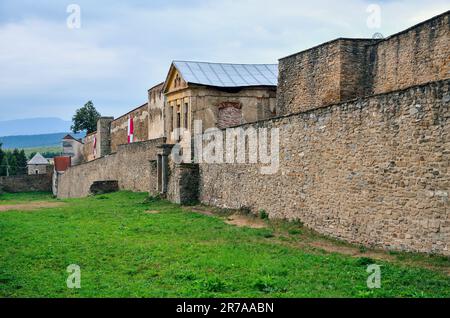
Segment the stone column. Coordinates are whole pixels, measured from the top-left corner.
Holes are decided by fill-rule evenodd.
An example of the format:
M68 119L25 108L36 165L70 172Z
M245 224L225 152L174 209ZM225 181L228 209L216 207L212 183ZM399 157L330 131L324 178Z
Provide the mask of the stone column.
M171 153L173 146L173 145L164 144L164 145L159 146L160 150L158 154L157 174L158 178L158 187L160 191L161 194L164 195L168 192L169 174L169 157Z
M158 154L157 157L157 191L159 194L163 193L163 181L162 176L163 178L162 171L162 166L163 168L162 161L162 155Z
M162 192L160 193L166 194L168 189L168 169L169 171L168 162L168 156L166 155L162 155L161 169L162 169L161 173L162 177Z
M197 203L198 199L199 189L199 164L180 164L175 166L173 174L174 174L175 182L173 182L174 189L173 190L173 197L169 197L170 200L175 203L185 205L193 204Z

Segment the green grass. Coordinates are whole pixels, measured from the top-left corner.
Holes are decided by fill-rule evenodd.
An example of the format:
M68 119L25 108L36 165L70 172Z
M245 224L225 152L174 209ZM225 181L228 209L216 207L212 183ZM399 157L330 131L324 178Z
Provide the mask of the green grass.
M35 201L48 201L53 199L53 195L49 193L45 192L46 193L40 192L33 192L31 193L4 193L0 194L0 205L11 205L21 203L25 203Z
M450 278L443 273L418 267L386 262L377 262L382 268L382 288L374 290L367 289L367 261L342 255L319 252L292 246L293 241L300 240L302 231L295 231L289 225L284 242L279 239L274 228L261 229L240 228L225 224L221 217L211 217L185 211L179 206L158 200L148 201L145 194L122 192L84 199L69 200L61 207L30 212L0 212L0 297L450 297ZM66 282L68 275L66 269L71 263L81 266L81 289L67 289ZM39 200L51 201L49 194L22 194L18 195L2 195L0 202L6 203ZM147 210L160 211L160 214L145 214Z
M62 146L56 145L54 146L43 147L27 148L23 148L27 157L28 157L33 153L49 153L47 152L56 153L61 153L62 151Z

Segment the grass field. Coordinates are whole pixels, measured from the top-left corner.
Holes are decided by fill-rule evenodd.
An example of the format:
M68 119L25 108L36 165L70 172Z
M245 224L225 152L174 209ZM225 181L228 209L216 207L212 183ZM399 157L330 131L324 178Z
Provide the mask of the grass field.
M62 147L57 145L56 146L42 147L30 148L26 148L22 149L24 150L27 157L28 157L33 153L56 153L61 153L62 151Z
M228 225L226 213L209 216L160 200L146 200L147 195L125 192L84 199L57 201L47 194L0 195L0 297L450 297L449 258L436 256L432 257L412 254L372 252L360 248L361 255L374 255L379 260L328 252L310 244L322 241L322 246L332 246L337 251L359 248L322 238L297 224L265 221L267 227L258 229ZM381 289L369 289L366 282L369 275L365 270L372 262L382 266ZM65 282L69 274L66 270L71 263L81 267L81 289L68 289ZM45 202L62 205L46 208L35 204ZM21 204L22 211L12 211L11 206Z

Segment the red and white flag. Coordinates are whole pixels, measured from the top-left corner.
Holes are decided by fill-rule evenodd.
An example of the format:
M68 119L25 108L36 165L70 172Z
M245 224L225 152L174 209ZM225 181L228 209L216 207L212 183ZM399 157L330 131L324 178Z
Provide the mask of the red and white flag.
M93 153L94 157L96 157L97 151L97 140L96 136L94 136L93 147Z
M128 143L133 143L134 141L134 126L133 119L131 116L128 120Z

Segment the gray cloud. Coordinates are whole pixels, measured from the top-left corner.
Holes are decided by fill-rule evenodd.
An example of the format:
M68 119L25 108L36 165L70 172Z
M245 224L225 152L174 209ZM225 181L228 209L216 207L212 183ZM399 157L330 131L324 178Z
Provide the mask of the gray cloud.
M103 114L117 116L146 101L146 89L164 79L171 60L178 59L249 63L274 63L281 57L341 36L352 37L370 37L375 31L366 27L366 8L371 1L357 0L340 1L256 0L218 0L192 1L152 1L150 5L142 1L122 2L73 0L81 5L82 13L82 29L70 31L65 25L67 14L64 8L71 2L40 1L40 7L29 1L2 1L0 8L0 70L0 119L45 116L58 116L69 119L75 109L91 98ZM389 35L445 11L450 8L448 0L424 1L399 1L373 1L382 7L382 26L379 32Z

